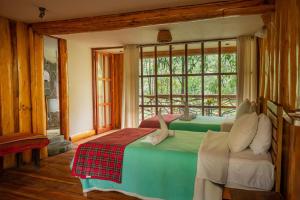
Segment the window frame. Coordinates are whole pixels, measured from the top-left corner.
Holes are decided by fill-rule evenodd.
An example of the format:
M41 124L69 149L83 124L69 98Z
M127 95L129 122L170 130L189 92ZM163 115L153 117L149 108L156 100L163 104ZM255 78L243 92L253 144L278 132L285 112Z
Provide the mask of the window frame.
M157 74L158 64L158 56L157 47L161 45L150 45L140 46L140 71L139 75L140 87L140 91L139 98L141 98L141 102L139 102L139 107L141 110L141 120L145 120L145 108L155 108L155 114L159 114L159 109L167 107L170 111L170 114L174 114L173 113L174 108L184 108L184 105L173 105L173 97L181 95L173 94L172 79L177 76L181 76L185 78L184 90L185 88L184 94L182 98L185 98L185 101L188 102L190 97L197 97L201 98L201 105L189 105L190 108L200 108L203 116L205 115L205 109L209 108L213 108L218 109L218 116L222 116L222 108L230 108L228 109L236 108L236 106L226 106L222 105L222 98L227 97L233 98L237 99L237 95L222 95L222 86L221 82L224 75L231 75L236 76L236 79L238 79L238 64L236 59L236 68L235 72L222 72L222 44L221 46L222 41L232 41L237 39L236 38L232 38L228 39L217 40L203 41L189 42L177 43L172 43L164 44L169 46L168 50L169 64L169 74ZM205 60L204 43L211 42L218 42L218 55L218 73L208 73L204 71ZM201 73L188 73L188 54L189 52L188 45L194 43L201 43ZM172 56L173 51L172 46L176 44L180 44L184 45L184 73L180 74L173 74L172 71ZM148 75L144 75L144 69L143 65L144 57L143 47L154 47L153 57L154 61L154 74ZM213 95L204 95L204 78L210 76L218 76L218 93ZM189 94L188 87L188 78L194 76L201 76L201 94L197 95L193 95ZM161 95L158 94L157 79L160 77L170 77L170 87L169 94ZM145 95L143 90L144 86L144 79L149 77L154 78L154 95ZM205 97L214 97L218 99L217 105L211 106L205 105ZM170 97L170 101L168 105L158 105L158 98L165 96ZM150 97L155 98L155 104L151 105L145 105L144 101L145 97ZM235 52L237 57L237 47L235 47ZM176 51L176 56L178 53Z

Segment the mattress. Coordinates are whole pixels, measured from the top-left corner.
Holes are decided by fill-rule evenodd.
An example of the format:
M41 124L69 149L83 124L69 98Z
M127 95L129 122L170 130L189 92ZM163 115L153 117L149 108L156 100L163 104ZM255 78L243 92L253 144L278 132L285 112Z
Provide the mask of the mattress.
M226 187L232 188L252 190L258 190L269 191L273 188L274 182L274 164L273 166L270 153L255 155L251 149L247 149L243 151L236 153L232 153L230 154L228 174L227 182Z

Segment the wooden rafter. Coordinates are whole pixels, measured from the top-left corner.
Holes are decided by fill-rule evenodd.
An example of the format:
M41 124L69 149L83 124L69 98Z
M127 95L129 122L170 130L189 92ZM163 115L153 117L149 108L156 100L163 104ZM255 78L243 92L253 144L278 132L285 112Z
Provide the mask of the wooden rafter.
M89 17L66 20L62 20L45 22L31 23L32 29L41 34L50 35L68 34L84 32L101 31L117 30L125 28L129 28L143 26L176 22L197 20L229 16L238 15L262 14L274 11L274 5L265 3L265 0L234 0L230 1L223 1L211 3L185 6L181 6L134 12L119 14L105 15L93 17Z

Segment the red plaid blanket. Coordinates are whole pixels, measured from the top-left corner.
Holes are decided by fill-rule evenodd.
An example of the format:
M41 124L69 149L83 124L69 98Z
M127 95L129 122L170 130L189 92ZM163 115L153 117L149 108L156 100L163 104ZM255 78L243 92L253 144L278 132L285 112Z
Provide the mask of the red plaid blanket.
M75 154L72 170L72 175L82 178L92 178L112 181L117 183L121 183L122 171L123 159L125 147L129 144L142 137L156 130L157 129L143 128L145 129L135 128L126 128L105 136L96 139L83 144L79 145Z
M160 128L160 125L159 120L157 116L153 116L155 117L149 118L144 120L140 123L139 128ZM167 125L169 126L170 123L175 120L179 118L182 115L174 114L167 114L162 116Z

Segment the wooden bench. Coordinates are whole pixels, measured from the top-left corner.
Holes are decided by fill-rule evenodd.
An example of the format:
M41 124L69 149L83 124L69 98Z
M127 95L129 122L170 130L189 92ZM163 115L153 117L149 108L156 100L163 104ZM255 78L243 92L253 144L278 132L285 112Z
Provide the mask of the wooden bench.
M22 152L26 151L27 150L32 150L32 156L35 166L39 167L40 165L40 149L48 145L49 141L47 137L43 135L39 135L27 134L18 133L16 134L5 136L0 136L0 171L2 171L3 167L3 157L9 154L16 153L17 165L19 168L22 164Z

